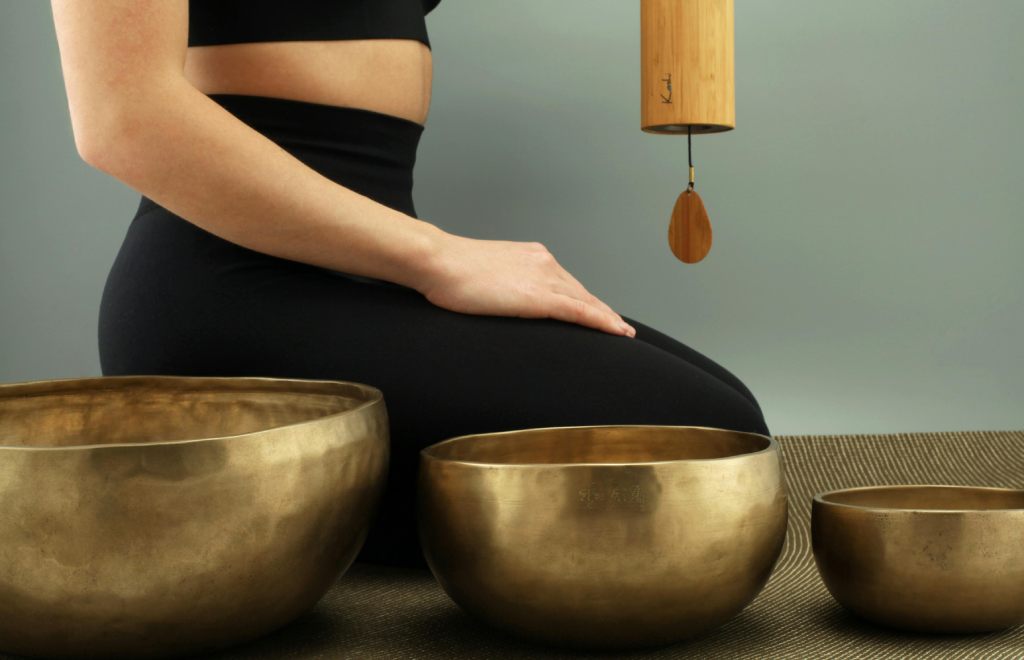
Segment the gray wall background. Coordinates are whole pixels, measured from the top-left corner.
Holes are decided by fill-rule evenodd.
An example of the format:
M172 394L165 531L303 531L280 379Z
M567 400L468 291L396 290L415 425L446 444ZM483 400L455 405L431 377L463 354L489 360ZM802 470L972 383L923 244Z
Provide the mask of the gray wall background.
M415 191L418 214L452 232L478 237L544 241L569 271L612 307L682 340L726 366L752 387L775 434L901 432L1024 428L1024 295L1023 130L1024 2L1010 0L865 0L855 3L810 0L736 1L737 130L693 139L699 189L712 217L716 241L707 259L693 267L674 260L666 244L668 214L686 179L686 137L649 135L639 130L639 3L635 0L446 0L427 18L436 62L432 105L417 164ZM137 202L136 192L82 162L75 151L48 1L5 0L0 32L0 382L99 375L95 323L103 282Z

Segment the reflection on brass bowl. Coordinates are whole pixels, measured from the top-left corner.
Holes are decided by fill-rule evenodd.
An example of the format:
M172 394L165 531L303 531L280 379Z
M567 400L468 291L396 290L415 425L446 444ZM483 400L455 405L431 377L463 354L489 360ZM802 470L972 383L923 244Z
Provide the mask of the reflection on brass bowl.
M920 632L961 633L992 631L1024 623L1024 490L946 485L895 485L853 488L816 494L812 501L812 544L815 562L827 588L840 604L860 617L888 627Z
M386 474L389 452L386 410L380 389L351 382L247 377L109 376L0 384L0 651L39 657L164 657L229 646L263 636L312 608L355 557L363 544Z
M558 646L618 649L662 646L706 632L736 615L759 593L773 569L784 542L788 511L777 442L768 436L702 427L645 425L616 425L537 428L454 437L422 449L417 509L420 537L426 561L443 589L464 610L496 628Z

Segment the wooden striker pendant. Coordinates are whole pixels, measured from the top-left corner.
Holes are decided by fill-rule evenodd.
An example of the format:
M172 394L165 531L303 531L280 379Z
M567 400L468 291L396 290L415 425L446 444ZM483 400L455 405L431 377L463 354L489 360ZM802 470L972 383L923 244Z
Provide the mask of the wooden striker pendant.
M709 251L712 243L712 232L710 222L702 200L694 189L694 171L691 154L689 171L690 173L689 186L678 196L672 212L668 233L668 241L673 254L680 260L686 263L696 263L703 259Z

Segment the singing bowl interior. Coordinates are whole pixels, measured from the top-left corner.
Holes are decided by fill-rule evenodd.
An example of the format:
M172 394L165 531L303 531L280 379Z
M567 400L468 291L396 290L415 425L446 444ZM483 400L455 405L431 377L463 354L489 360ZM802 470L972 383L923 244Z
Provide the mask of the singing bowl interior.
M0 651L39 657L164 657L229 646L265 635L312 607L354 559L362 545L386 477L389 432L382 393L372 386L349 382L247 377L110 376L0 384Z
M757 595L767 580L781 550L786 529L787 505L776 441L767 436L711 428L651 425L605 425L541 428L462 436L442 441L421 450L417 506L420 536L427 563L443 588L462 608L490 624L539 641L565 646L620 649L660 646L706 632L734 616Z
M853 488L823 493L818 496L822 503L841 505L881 511L947 511L963 513L990 510L1024 510L1024 490L999 488L934 485L897 485Z
M422 454L436 460L525 467L559 464L569 467L583 463L610 464L632 464L650 462L668 462L701 459L729 458L767 450L775 445L771 438L755 434L696 427L631 425L627 426L591 426L543 428L461 436L444 440L424 449Z
M996 630L1024 623L1024 490L938 484L878 486L845 489L816 494L812 501L812 546L817 568L828 590L842 606L861 617L891 628L933 633L970 633Z

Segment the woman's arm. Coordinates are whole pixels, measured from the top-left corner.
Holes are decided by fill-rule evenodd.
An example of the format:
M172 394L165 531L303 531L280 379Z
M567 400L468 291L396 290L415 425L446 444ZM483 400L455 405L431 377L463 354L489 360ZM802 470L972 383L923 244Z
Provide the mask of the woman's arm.
M224 239L263 253L414 287L431 272L443 233L439 227L395 210L328 179L243 122L191 85L183 75L187 44L188 0L51 0L76 147L84 161L118 179L179 216Z
M591 293L538 242L474 239L448 233L431 224L402 213L325 178L189 84L184 72L188 33L188 0L51 0L76 147L85 161L125 183L167 209L211 233L255 251L346 272L395 282L415 289L437 306L462 313L560 319L617 334L636 334L617 313Z

